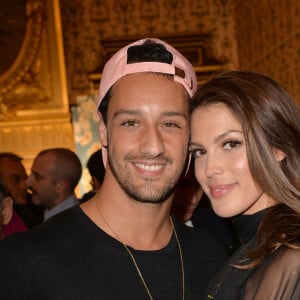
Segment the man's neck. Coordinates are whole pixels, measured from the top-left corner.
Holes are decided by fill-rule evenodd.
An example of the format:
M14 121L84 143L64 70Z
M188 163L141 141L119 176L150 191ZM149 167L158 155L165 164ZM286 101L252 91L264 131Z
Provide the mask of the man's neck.
M112 237L133 248L139 250L155 250L160 249L167 245L172 235L172 226L170 220L170 213L171 199L167 199L165 202L157 204L145 203L136 201L128 197L121 188L107 189L104 184L101 189L94 198L80 206L83 210L95 224ZM115 191L112 194L111 190Z

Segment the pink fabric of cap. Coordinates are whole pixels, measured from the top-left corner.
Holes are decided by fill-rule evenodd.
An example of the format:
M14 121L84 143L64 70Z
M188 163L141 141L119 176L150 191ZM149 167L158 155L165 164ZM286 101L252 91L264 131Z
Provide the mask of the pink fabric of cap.
M197 90L197 78L193 67L189 61L178 51L170 45L160 39L152 38L146 38L137 41L126 46L121 49L111 57L105 65L102 74L100 84L97 105L98 109L101 103L101 102L109 89L121 78L129 74L144 72L155 72L174 75L174 80L182 84L190 96L191 98ZM127 64L127 48L137 45L142 45L146 40L150 40L153 42L162 44L173 56L173 60L171 64L158 62L140 62ZM177 74L178 69L184 72L185 77L184 78Z
M183 85L191 98L194 95L197 89L197 81L196 74L192 65L182 54L169 44L157 38L145 38L132 43L122 48L113 55L104 66L101 78L97 103L97 111L101 103L108 90L121 78L129 74L144 72L153 72L174 75L174 81ZM145 44L143 43L148 40L161 44L172 54L173 58L171 64L159 62L145 62L127 63L127 51L130 47ZM104 165L106 166L107 158L107 149L102 146L102 153Z

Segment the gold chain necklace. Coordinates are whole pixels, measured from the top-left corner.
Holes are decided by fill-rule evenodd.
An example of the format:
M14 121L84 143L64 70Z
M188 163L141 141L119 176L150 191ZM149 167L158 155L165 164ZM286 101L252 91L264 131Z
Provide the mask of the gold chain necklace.
M122 242L120 238L112 228L103 216L103 215L98 207L97 203L95 201L96 210L97 208L98 213L106 225L109 229L115 236L127 251L132 261L139 276L139 277L143 284L150 299L150 300L154 300L147 285L140 269L133 254L130 250L128 246ZM170 219L172 227L173 232L175 236L179 252L181 266L182 282L182 299L184 300L185 292L185 275L183 259L182 250L180 242L172 219L170 216Z

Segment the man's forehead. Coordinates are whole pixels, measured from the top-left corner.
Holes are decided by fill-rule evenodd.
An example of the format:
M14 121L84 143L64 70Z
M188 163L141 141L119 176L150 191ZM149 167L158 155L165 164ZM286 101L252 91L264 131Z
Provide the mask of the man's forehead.
M35 159L31 168L31 172L34 173L42 175L42 174L45 175L51 173L55 168L54 159L55 161L55 156L53 153L49 152L41 155L38 155Z
M138 110L142 112L143 105L149 109L151 108L157 108L169 112L173 111L178 112L185 112L189 105L189 98L188 94L181 84L163 76L151 73L141 73L139 74L131 74L120 79L112 88L111 93L111 97L108 104L109 108L113 107L119 110Z
M41 153L43 154L38 154L34 160L34 163L45 162L49 162L49 164L51 164L55 162L56 156L52 151L48 151L50 152Z

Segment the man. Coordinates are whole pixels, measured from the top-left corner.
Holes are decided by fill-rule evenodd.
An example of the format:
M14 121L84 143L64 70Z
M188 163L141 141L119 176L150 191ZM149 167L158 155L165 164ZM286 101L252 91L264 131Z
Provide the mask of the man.
M99 100L100 121L99 132L103 155L106 166L104 181L100 190L92 199L54 218L37 229L0 243L0 268L5 269L5 278L0 276L0 293L12 299L173 299L201 299L204 295L204 288L225 261L225 250L208 232L198 231L170 218L170 212L174 188L180 177L186 163L189 135L189 100L196 90L196 76L191 64L174 48L160 40L152 39L138 41L119 50L107 63L103 72L100 85ZM22 247L22 253L17 256L10 252L13 247Z
M75 196L74 190L80 179L82 171L81 163L77 155L71 150L64 148L52 148L41 151L35 158L31 169L31 173L27 180L28 186L32 192L32 200L34 204L41 206L45 208L44 217L44 221L58 213L74 205L78 204L78 201Z
M15 217L19 223L19 221L16 215L20 216L26 225L26 226L30 228L39 224L42 222L42 209L39 207L32 204L30 196L27 191L27 187L26 183L27 175L24 167L22 163L22 158L15 153L7 152L2 152L0 155L0 175L5 186L5 187L10 194L13 200L14 204L14 210L15 212L12 219L12 224L8 225L14 227Z

